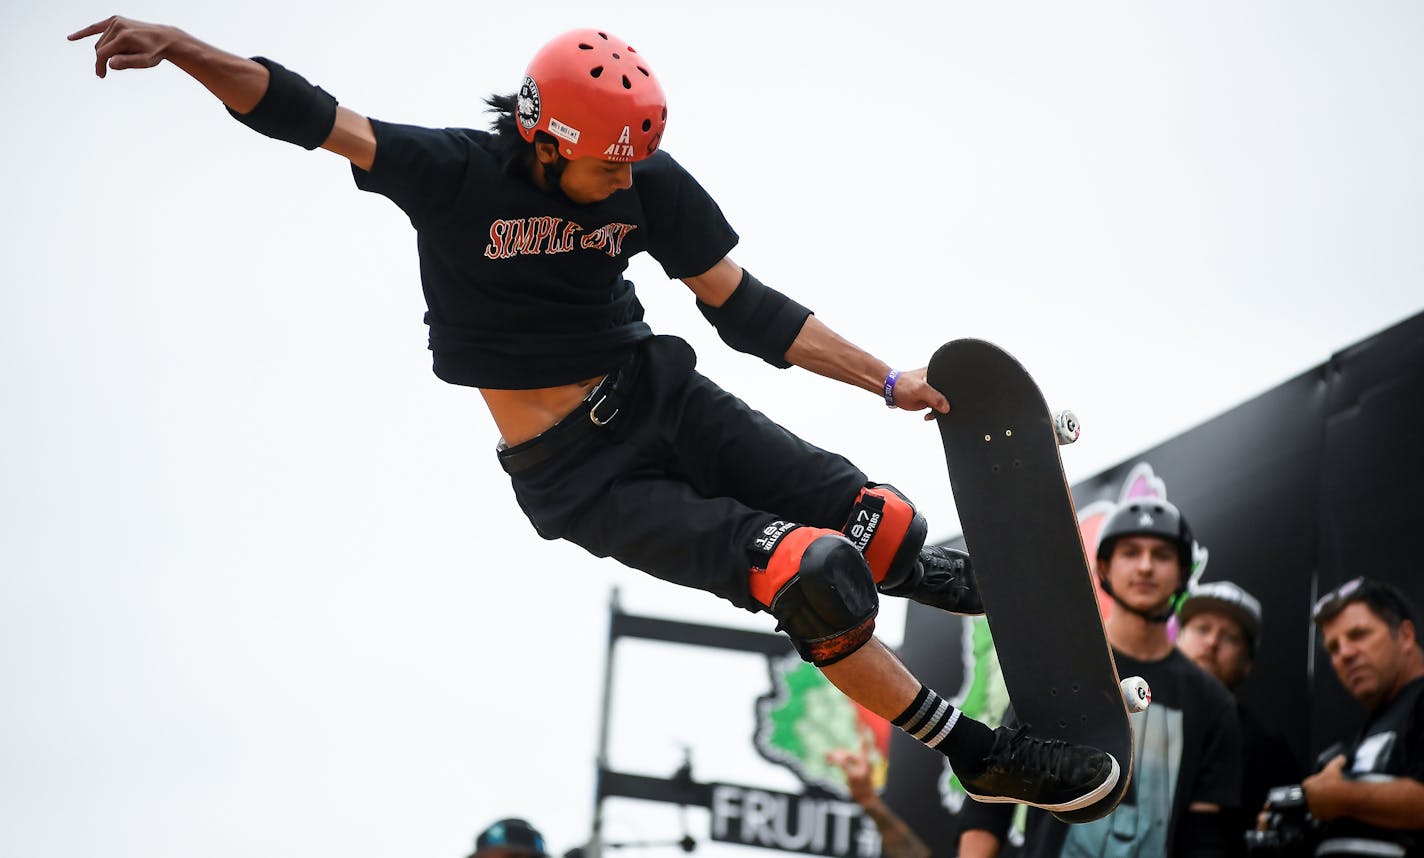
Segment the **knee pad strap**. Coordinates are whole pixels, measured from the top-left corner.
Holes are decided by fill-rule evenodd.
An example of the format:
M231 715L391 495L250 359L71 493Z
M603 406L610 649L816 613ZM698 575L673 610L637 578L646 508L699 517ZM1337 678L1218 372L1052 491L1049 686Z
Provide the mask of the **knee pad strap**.
M891 485L871 484L861 490L853 505L843 531L857 549L864 554L876 584L883 588L902 583L914 574L917 555L927 536L927 522L906 497Z

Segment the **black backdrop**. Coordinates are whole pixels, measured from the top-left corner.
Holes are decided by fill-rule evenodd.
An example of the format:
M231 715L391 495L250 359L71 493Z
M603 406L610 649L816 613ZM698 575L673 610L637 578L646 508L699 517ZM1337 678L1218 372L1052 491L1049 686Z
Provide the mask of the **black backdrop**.
M1181 508L1210 554L1202 580L1233 580L1261 599L1265 619L1255 670L1242 689L1242 698L1263 718L1285 732L1302 762L1351 732L1365 713L1343 690L1315 640L1308 613L1316 595L1362 573L1402 587L1418 607L1424 604L1424 556L1419 537L1424 531L1424 317L1422 313L1335 355L1328 361L1238 407L1072 488L1079 510L1095 501L1117 501L1128 473L1145 462L1165 484L1168 498ZM886 800L933 847L936 858L955 855L956 823L940 799L941 760L896 731L892 744ZM911 602L902 657L924 682L948 695L963 685L962 621Z

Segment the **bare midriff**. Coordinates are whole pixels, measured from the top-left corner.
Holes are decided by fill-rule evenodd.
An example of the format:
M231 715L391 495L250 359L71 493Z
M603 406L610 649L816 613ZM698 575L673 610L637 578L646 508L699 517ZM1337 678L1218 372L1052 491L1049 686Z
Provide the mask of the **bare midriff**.
M576 408L603 376L597 376L583 381L555 387L523 390L480 389L505 445L514 446L534 438L556 424Z

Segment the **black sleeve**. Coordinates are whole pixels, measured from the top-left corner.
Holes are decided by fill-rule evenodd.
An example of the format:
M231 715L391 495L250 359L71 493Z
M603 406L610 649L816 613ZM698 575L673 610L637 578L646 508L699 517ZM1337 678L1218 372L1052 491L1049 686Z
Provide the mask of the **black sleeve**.
M1237 808L1241 803L1242 763L1243 749L1240 724L1234 703L1222 687L1213 685L1204 688L1205 703L1199 708L1206 724L1202 739L1201 768L1194 788L1186 803L1201 802L1215 804L1223 808Z
M1227 854L1225 819L1222 813L1187 812L1180 823L1174 855L1180 858L1216 858Z
M450 208L462 188L473 157L488 156L473 141L474 133L463 129L435 129L370 120L376 139L376 154L369 172L352 165L353 177L358 188L385 196L397 204L417 227L438 217Z
M634 182L647 219L649 252L661 265L669 278L677 279L703 274L735 248L739 238L714 200L686 170L665 152L659 151L649 158L634 165Z
M1414 710L1410 722L1405 728L1402 774L1424 783L1424 692L1416 697Z
M1008 803L983 803L970 799L966 799L958 815L958 829L960 833L970 830L983 830L996 837L1002 846L1007 841L1015 810L1015 805Z

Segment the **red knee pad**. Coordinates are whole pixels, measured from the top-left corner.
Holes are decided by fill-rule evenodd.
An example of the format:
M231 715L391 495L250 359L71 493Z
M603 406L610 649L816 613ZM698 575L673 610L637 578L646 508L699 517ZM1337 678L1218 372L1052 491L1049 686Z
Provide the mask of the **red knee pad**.
M880 584L889 576L892 581L903 577L912 566L927 536L927 523L907 498L892 486L872 484L860 490L842 531L866 558L876 583Z
M753 541L752 548L754 560L750 570L750 593L759 604L770 609L777 593L798 573L806 548L816 539L836 531L797 525L791 522L775 521L765 527Z
M822 667L852 654L872 636L879 597L862 554L840 533L833 530L800 526L778 520L766 526L751 544L752 562L749 581L752 596L778 619L778 629L786 632L804 660Z

